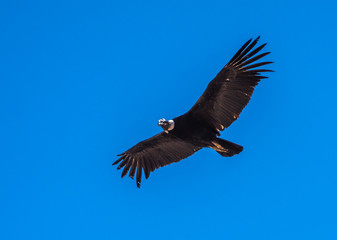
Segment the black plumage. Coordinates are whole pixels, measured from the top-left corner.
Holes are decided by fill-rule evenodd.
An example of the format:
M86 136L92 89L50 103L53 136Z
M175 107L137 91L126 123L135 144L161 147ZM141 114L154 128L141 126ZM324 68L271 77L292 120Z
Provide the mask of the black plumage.
M271 70L265 69L255 69L273 62L262 62L256 63L256 61L271 53L267 52L257 55L266 46L266 43L254 49L259 39L259 37L253 41L251 39L243 45L227 64L208 85L206 89L202 95L190 110L186 113L169 121L163 119L159 120L159 124L164 130L164 131L148 139L143 141L121 154L119 159L112 164L114 165L119 163L117 169L124 168L122 172L122 178L129 172L129 175L132 179L136 173L137 186L140 187L143 171L146 178L156 169L181 160L190 156L202 148L209 147L215 150L222 156L230 157L241 152L243 147L229 141L218 138L220 132L231 125L239 116L244 107L248 104L253 93L255 87L261 79L266 77L259 74L263 72L271 72Z

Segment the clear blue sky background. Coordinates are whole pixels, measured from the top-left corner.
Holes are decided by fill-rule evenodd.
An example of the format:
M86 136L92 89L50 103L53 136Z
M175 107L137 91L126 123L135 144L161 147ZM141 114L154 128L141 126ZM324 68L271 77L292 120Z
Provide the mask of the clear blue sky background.
M337 239L337 218L336 93L337 81L336 76L337 34L336 1L39 1L13 1L1 2L0 9L0 80L0 159L0 239L176 239ZM179 163L157 170L137 189L134 180L120 178L121 172L111 165L117 154L160 131L156 121L163 117L170 119L187 111L197 99L210 81L246 40L259 35L272 53L267 59L275 62L272 67L276 72L258 86L250 103L236 122L221 136L246 147L241 154L232 158L222 158L212 150L206 149Z

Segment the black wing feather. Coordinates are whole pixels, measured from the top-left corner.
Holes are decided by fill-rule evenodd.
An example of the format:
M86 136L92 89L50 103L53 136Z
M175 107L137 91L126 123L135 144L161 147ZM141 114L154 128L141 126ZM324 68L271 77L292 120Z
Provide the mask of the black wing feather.
M131 165L131 169L129 173L129 177L133 179L136 171L137 164L135 162L133 157L131 162L130 160L132 167Z
M142 171L144 171L145 178L149 177L151 172L159 168L181 160L191 155L197 151L202 149L184 141L177 137L173 135L162 132L146 140L139 143L133 147L121 154L121 158L112 164L114 165L121 162L117 169L124 167L123 171L121 176L124 177L130 169L129 175L132 179L136 172L136 179L137 187L140 187L141 183L142 175Z
M243 109L249 102L255 87L261 79L266 78L267 77L259 75L263 72L271 72L271 70L265 69L255 69L273 62L267 62L253 63L271 53L268 52L257 55L265 46L265 44L253 49L259 40L259 37L252 42L252 39L245 43L222 70L217 75L208 85L204 92L193 107L189 110L188 114L202 122L206 125L211 126L215 131L223 130L231 125L239 116Z

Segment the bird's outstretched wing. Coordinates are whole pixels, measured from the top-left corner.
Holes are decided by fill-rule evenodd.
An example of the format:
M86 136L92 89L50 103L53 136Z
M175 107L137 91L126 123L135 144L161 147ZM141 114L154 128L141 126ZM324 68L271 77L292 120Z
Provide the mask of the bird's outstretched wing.
M257 55L264 47L266 43L254 49L252 48L257 44L259 37L252 42L252 39L245 43L222 70L217 75L209 84L203 94L189 111L187 114L191 114L195 118L217 131L221 131L230 126L239 116L243 109L249 102L255 87L262 78L267 78L259 74L263 72L271 72L271 70L263 69L255 69L261 66L272 63L273 62L263 62L255 63L256 61L269 54L271 52L268 52Z
M141 142L136 145L118 156L122 156L118 160L113 163L113 165L120 163L117 169L120 169L124 167L121 177L124 177L129 171L129 176L133 178L137 169L136 179L137 187L140 187L142 175L142 170L144 170L145 177L148 178L151 172L159 168L181 160L193 154L201 148L195 146L189 143L184 141L174 135L163 132Z

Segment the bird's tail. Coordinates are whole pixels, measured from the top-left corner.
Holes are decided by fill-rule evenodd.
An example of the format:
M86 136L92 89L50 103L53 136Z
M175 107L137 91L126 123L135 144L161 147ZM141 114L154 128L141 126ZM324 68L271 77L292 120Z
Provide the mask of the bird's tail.
M212 141L213 146L209 146L213 149L218 152L221 156L226 157L230 157L240 153L243 149L243 147L239 145L226 140L220 138L216 138L216 140Z

